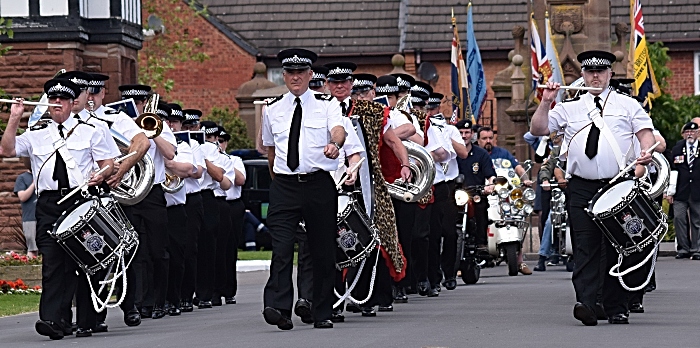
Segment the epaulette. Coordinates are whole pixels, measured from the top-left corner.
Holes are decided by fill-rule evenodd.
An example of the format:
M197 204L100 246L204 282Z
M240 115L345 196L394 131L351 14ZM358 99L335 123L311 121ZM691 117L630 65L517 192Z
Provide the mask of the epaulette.
M120 111L109 108L105 108L105 112L104 113L106 114L115 115L120 113Z
M283 95L281 95L273 98L269 98L265 100L266 105L268 105L268 106L273 104L280 100L285 96Z
M177 138L176 136L176 143L179 144L183 143L184 142L181 138Z
M324 94L318 93L320 94L314 94L315 98L318 100L330 101L334 98L332 95L328 94Z
M37 122L37 123L30 127L31 132L32 131L35 131L43 129L47 127L52 121L50 120L41 120Z
M573 101L576 101L580 99L580 96L578 96L576 97L567 99L562 101L562 103Z
M90 126L94 128L95 128L95 126L86 122L81 119L76 117L77 120L79 124L82 124Z

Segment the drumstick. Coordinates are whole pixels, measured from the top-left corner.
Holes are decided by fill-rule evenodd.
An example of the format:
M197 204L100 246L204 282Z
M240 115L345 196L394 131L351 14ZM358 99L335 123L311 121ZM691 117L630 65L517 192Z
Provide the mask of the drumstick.
M636 166L636 161L631 163L625 168L617 174L614 178L610 180L611 183L616 181L620 177ZM646 153L649 153L653 151L660 143L658 140L656 143L652 145L649 149L646 150Z
M84 188L89 182L89 180L85 181L85 182L74 189L68 194L63 198L57 202L57 206L61 204L76 193ZM95 175L99 175L106 171L106 170L110 168L109 164L93 174Z
M550 183L548 184L540 184L541 187L556 187L566 184L564 183L553 183L555 184Z
M363 157L359 160L359 161L355 163L355 165L351 168L350 172L352 173L356 171L359 167L362 162L367 158ZM346 173L344 173L339 182L336 186L336 190L339 190L346 179L348 175L347 171Z
M62 105L58 104L45 103L39 102L23 101L24 106L25 105L32 106L50 106L59 107ZM0 99L0 102L15 104L19 104L19 100L4 99Z
M561 89L574 90L596 91L602 91L602 88L596 87L575 86L574 86L562 86L558 87ZM548 89L548 85L537 85L537 88L541 88Z

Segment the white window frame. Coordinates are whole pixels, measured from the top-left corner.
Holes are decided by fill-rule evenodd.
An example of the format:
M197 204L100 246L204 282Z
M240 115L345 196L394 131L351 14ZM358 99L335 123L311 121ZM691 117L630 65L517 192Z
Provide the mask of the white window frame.
M283 72L283 68L281 67L277 67L279 68L267 68L267 74L268 80L269 80L276 84L281 85L285 84L282 76Z
M694 79L695 91L695 95L700 95L700 51L695 51L694 54Z

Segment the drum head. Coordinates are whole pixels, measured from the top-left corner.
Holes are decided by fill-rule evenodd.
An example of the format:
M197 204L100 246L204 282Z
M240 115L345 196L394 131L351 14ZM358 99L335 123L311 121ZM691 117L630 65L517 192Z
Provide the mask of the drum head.
M80 205L75 209L63 217L58 226L55 230L55 234L60 235L67 231L80 222L81 218L87 215L93 205L93 201L89 201Z
M628 196L632 191L635 185L634 181L630 180L627 180L614 185L600 195L599 197L595 202L591 211L595 215L612 210L617 205L622 202L623 198Z
M347 208L351 201L351 197L347 195L339 195L338 198L338 210L337 214L339 215L343 215L346 211Z

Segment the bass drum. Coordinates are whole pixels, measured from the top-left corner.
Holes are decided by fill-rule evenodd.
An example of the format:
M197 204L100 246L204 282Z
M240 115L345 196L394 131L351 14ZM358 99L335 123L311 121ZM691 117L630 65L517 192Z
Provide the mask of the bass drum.
M336 239L338 246L336 254L336 266L338 270L349 267L354 267L363 261L379 244L378 230L366 215L355 198L350 194L341 194L338 198L337 231Z

